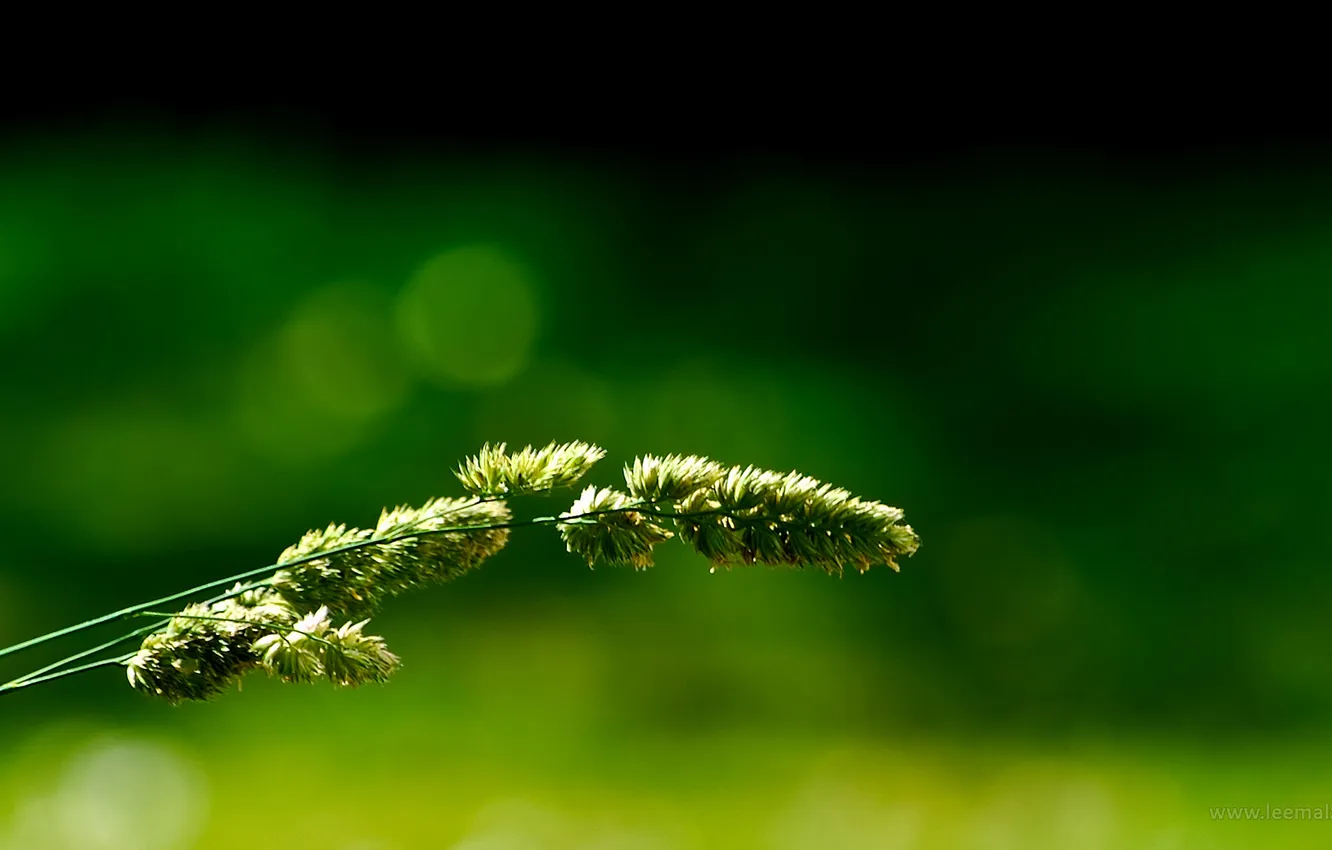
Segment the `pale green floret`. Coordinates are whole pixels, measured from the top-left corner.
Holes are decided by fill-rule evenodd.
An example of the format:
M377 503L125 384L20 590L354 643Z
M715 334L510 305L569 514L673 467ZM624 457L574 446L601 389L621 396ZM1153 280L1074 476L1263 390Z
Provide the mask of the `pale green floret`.
M479 454L464 461L455 474L469 492L479 496L513 496L571 486L605 455L605 451L591 444L577 441L563 444L551 443L538 450L530 445L515 453L506 453L506 444L484 445Z
M640 503L627 494L610 488L598 488L589 486L557 525L569 551L585 558L590 566L600 563L632 566L639 570L652 565L652 550L655 545L675 535L634 508Z
M723 466L705 457L670 455L660 458L650 455L635 458L633 465L625 467L624 476L629 493L639 499L652 502L680 500L697 490L715 483L726 470Z

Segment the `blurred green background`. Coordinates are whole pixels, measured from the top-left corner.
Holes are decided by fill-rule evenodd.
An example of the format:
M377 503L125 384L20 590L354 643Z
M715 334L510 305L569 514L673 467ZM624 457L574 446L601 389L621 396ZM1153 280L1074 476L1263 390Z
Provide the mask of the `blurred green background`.
M450 469L486 441L592 440L610 451L590 480L610 485L634 454L680 452L810 474L902 508L924 543L900 573L718 572L673 542L649 572L587 568L546 528L517 532L506 550L465 580L393 601L374 622L405 665L391 685L357 690L285 686L255 678L216 702L173 709L133 692L111 668L0 699L0 848L634 848L1134 848L1327 847L1332 822L1217 820L1210 807L1332 804L1332 770L1321 753L1332 727L1331 590L1323 528L1332 511L1332 343L1332 174L1323 168L1213 160L1207 168L1158 169L1008 153L915 169L759 157L601 159L543 150L355 155L289 136L118 131L85 136L27 135L0 146L0 645L269 561L310 526L372 523L381 507L461 492ZM74 641L0 660L2 680L86 645ZM544 513L567 506L537 501L514 509Z

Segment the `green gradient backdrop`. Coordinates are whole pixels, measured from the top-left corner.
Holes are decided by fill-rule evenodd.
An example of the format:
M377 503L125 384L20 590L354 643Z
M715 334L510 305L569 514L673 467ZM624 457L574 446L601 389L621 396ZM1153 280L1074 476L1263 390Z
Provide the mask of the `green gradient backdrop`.
M917 174L751 160L600 164L550 155L356 158L255 137L122 135L35 139L0 147L0 440L0 644L269 561L311 525L371 522L381 506L459 492L450 468L484 441L594 440L611 452L592 480L610 484L634 453L689 452L811 474L903 508L924 544L902 571L844 577L752 569L710 576L701 559L667 546L653 571L589 570L544 529L519 533L505 552L464 581L394 602L375 622L406 666L390 686L353 691L281 686L256 679L215 703L171 709L133 693L113 670L22 692L0 701L0 848L316 846L346 850L447 847L1325 847L1332 822L1215 822L1210 805L1320 806L1332 800L1332 774L1316 755L1332 713L1325 522L1332 507L1327 433L1332 432L1332 182L1325 170L1226 165L1174 174L1013 157ZM2 679L56 656L5 658Z

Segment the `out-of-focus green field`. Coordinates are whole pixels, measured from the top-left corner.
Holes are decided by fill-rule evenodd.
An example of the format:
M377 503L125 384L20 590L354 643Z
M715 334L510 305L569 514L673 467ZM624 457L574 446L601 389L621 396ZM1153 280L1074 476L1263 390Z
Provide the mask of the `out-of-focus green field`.
M0 696L0 850L282 847L357 850L548 848L1323 848L1332 843L1332 761L1322 756L1332 732L1332 579L1321 531L1332 512L1332 239L1332 182L1325 168L1212 162L1208 170L1153 171L1010 158L921 172L747 160L603 163L551 155L350 155L287 138L128 132L0 139L0 645L268 562L310 527L371 524L381 507L460 493L449 470L486 441L592 440L610 451L588 482L609 486L636 454L677 452L806 473L904 509L923 546L902 568L842 576L754 568L709 574L704 561L669 541L651 570L587 569L548 528L517 529L507 549L459 582L393 600L371 623L405 665L389 685L350 691L282 685L254 677L213 703L172 708L134 692L115 668ZM89 644L73 640L0 660L4 681ZM560 512L573 498L515 503L519 517Z
M586 615L557 598L471 616L448 604L442 622L389 632L408 665L391 685L341 692L252 679L217 703L170 710L146 701L111 719L88 707L7 727L0 793L8 806L4 848L128 847L531 848L1160 848L1323 847L1332 824L1319 820L1256 821L1212 811L1222 807L1311 806L1324 818L1332 801L1332 778L1321 739L1147 734L1103 728L1046 735L932 730L859 716L865 704L893 705L884 689L913 687L909 677L877 673L868 652L838 650L826 613L745 605L754 584L807 577L732 574L699 578L694 592L731 616L681 611L654 602L652 588L621 587L612 605ZM708 629L708 640L678 638L692 628ZM839 589L858 592L851 577Z
M476 625L452 631L461 647L388 688L354 695L253 683L229 705L113 724L67 719L35 724L7 748L1 789L9 809L5 848L89 847L568 848L1165 848L1326 847L1324 820L1244 821L1215 817L1215 807L1306 806L1326 818L1332 783L1320 741L1203 743L1136 736L1069 736L1063 739L843 732L835 714L801 728L726 724L697 730L663 729L603 715L615 685L589 672L603 662L565 622L540 623L544 632L497 642L493 631ZM581 666L577 688L560 671ZM493 645L475 654L460 648Z

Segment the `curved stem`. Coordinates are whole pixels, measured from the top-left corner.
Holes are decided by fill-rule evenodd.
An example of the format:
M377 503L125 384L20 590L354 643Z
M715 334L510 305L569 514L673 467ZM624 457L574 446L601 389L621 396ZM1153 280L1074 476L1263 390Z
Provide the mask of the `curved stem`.
M123 642L139 636L157 631L169 624L169 617L174 615L160 614L168 618L134 630L97 646L71 655L28 673L0 686L0 693L11 690L29 680ZM254 582L205 600L202 604L210 604L227 599L256 588L266 586L268 582Z
M225 578L212 581L166 596L128 607L0 649L0 658L64 636L77 633L100 625L129 617L143 611L217 587L262 575L284 567L297 565L338 553L424 535L459 531L485 527L469 526L461 528L444 529L400 535L396 537L373 538L283 562L249 570ZM501 497L483 497L456 507L445 514L482 503L499 501Z
M0 692L17 688L29 680L58 669L70 663L77 661L131 639L159 630L169 623L169 619L158 621L127 633L119 637L61 659L17 678L0 686Z
M257 568L222 579L210 582L176 593L116 611L24 641L0 650L1 657L41 644L54 639L86 630L93 627L128 617L142 611L226 584L245 580L279 568L284 565L273 565L267 567ZM289 562L293 564L313 559L307 558Z
M25 679L16 684L12 683L0 687L0 693L5 693L38 684L55 680L105 666L116 665L122 665L135 655L135 653L130 653L114 658L104 659L77 667L65 669L48 675Z
M286 561L257 568L203 584L169 595L131 606L0 649L1 657L62 637L132 616L159 606L217 587L327 557L372 546L378 546L412 538L470 531L499 530L553 524L602 515L634 511L661 518L680 519L726 513L722 509L682 514L656 510L649 506L656 503L645 503L637 506L606 509L567 516L546 516L508 522L453 527L406 533L394 536L374 537ZM501 497L486 497L457 506L454 511L486 502L500 501ZM238 589L221 598L244 592L244 589ZM263 585L257 582L248 589Z

